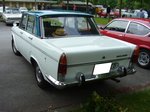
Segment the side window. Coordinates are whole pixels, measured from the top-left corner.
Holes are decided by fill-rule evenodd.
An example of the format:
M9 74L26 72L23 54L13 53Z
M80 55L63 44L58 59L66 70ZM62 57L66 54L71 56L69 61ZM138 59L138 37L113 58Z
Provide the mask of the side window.
M35 33L35 26L34 28L35 24L35 17L30 15L29 14L28 18L26 30L30 33Z
M77 21L78 25L78 29L81 30L87 30L91 29L91 28L86 18L82 18L84 17L80 18L78 17Z
M107 26L106 25L105 29L115 31L121 32L125 32L128 22L129 21L125 21L117 20L119 21L114 21Z
M20 28L24 30L25 30L26 26L27 19L27 15L24 14L22 20L21 21Z
M137 23L131 22L127 31L127 33L139 35L145 35L149 33L150 31L150 29L149 29L143 25Z

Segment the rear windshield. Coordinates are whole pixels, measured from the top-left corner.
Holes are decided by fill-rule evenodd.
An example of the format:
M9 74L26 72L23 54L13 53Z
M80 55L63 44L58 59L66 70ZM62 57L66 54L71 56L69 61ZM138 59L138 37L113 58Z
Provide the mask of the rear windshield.
M93 18L89 17L72 17L68 16L70 17L44 17L42 18L43 28L44 36L47 37L66 37L77 36L94 35L99 35L99 33L96 26L94 20L93 22Z

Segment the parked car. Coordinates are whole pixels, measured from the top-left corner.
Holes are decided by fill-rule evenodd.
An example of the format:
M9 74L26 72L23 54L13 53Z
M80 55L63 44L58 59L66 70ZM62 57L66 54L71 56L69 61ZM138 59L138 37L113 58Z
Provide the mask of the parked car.
M20 7L19 10L21 13L26 12L29 10L25 7Z
M4 21L6 24L6 25L11 24L12 24L16 21L20 21L22 16L22 15L19 10L18 8L8 8L5 10L6 11L2 13L2 17Z
M0 18L2 16L3 10L3 6L0 6ZM7 6L5 6L5 9L10 8Z
M140 47L140 53L138 58L138 62L137 62L141 67L146 68L150 68L150 20L148 19L140 19L122 18L118 18L120 19L115 19L113 20L109 23L103 28L100 29L100 33L104 35L105 35L118 39L132 43Z
M123 12L122 11L122 16L125 17L138 18L137 13L141 11L139 10L131 10ZM144 10L143 9L144 17L144 18L148 18L148 13Z
M99 17L107 17L107 13L106 8L103 8L102 10L98 12ZM119 11L116 10L114 11L111 10L110 14L111 15L109 16L114 18L115 17L119 17Z
M69 11L43 11L34 11L28 12L24 12L19 26L15 23L11 30L12 36L12 48L13 52L17 55L23 55L27 61L33 65L35 72L37 83L41 89L45 87L46 81L58 88L62 88L66 87L70 85L78 84L82 84L89 81L100 79L115 79L116 77L120 77L135 73L135 70L133 66L133 60L137 55L138 50L136 46L132 44L115 39L110 38L106 36L100 36L98 29L95 23L94 24L93 16L89 14Z

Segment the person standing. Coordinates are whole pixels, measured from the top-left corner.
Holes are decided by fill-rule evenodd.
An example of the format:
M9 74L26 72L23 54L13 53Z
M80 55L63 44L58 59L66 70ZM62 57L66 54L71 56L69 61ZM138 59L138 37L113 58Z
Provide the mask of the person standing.
M110 15L111 9L109 4L106 10L107 11L106 14L107 12L107 17L110 18Z
M76 5L74 3L73 5L73 10L76 11L77 9Z
M137 13L137 17L140 18L144 18L144 14L143 9L139 9L141 10Z

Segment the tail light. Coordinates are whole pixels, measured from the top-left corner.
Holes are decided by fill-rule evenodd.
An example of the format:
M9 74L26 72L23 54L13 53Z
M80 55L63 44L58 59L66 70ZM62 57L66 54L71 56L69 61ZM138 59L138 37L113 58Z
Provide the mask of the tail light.
M133 63L136 63L138 59L139 53L139 48L140 47L136 46L133 53L131 60Z
M59 62L58 73L64 76L65 74L66 76L67 70L67 59L65 54L63 53L60 58Z

